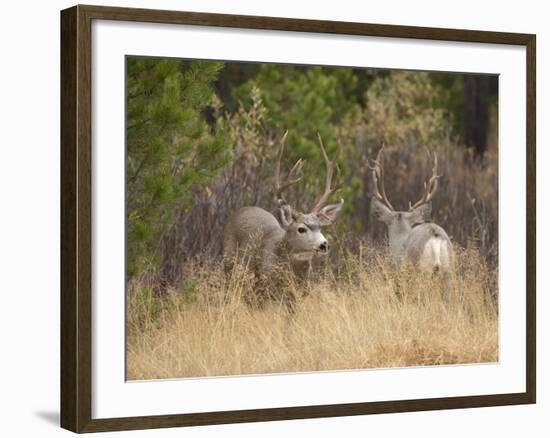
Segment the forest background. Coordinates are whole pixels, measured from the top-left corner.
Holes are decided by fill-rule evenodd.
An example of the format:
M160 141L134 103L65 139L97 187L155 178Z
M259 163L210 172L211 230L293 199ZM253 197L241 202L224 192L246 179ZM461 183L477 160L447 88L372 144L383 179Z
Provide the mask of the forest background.
M361 68L305 66L127 57L127 272L129 281L146 273L160 289L181 287L187 260L211 260L219 256L223 224L231 212L244 205L257 205L273 212L273 172L278 138L288 129L286 160L288 165L301 158L306 161L303 181L290 196L291 206L306 211L320 194L324 183L324 163L317 141L317 133L321 135L330 155L339 148L339 166L343 174L342 189L337 197L345 198L345 210L331 234L340 236L337 245L353 250L359 241L378 242L385 238L384 226L373 221L369 211L370 176L366 166L367 157L373 157L382 144L386 145L386 186L389 198L397 209L404 209L418 198L430 170L425 149L437 151L440 158L440 189L434 202L433 217L462 248L475 247L491 266L497 266L498 256L498 76L436 72L396 71Z

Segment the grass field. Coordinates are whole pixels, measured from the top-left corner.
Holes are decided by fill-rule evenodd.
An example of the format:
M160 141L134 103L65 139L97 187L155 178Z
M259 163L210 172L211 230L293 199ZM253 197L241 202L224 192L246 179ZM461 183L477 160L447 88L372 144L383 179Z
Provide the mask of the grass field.
M272 373L491 362L498 361L498 274L487 267L474 248L458 252L453 295L449 304L442 303L437 279L406 271L397 275L387 273L385 257L373 248L362 246L358 254L344 254L338 257L338 269L330 269L328 260L319 264L307 290L290 280L288 288L298 295L308 295L298 301L296 313L290 316L282 303L272 302L262 309L250 307L242 299L253 290L253 278L242 266L235 268L230 279L225 278L221 264L190 263L184 268L185 278L181 289L170 291L161 297L155 296L145 277L129 284L127 306L127 378L131 380ZM398 281L402 294L400 300L396 297L395 286Z

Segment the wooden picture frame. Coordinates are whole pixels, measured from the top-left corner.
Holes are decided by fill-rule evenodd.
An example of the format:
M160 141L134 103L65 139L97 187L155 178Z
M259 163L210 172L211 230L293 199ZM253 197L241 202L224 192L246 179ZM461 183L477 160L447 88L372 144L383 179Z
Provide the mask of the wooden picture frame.
M461 408L536 403L536 255L535 238L536 216L535 98L536 84L535 73L536 35L511 33L295 19L91 6L76 6L61 12L61 426L75 432L88 432L298 419ZM93 20L105 20L190 25L379 37L484 43L522 46L526 48L526 113L527 176L526 297L526 391L517 393L323 405L230 411L92 419L92 211L92 158L91 154L92 110L91 74L92 68L92 24Z

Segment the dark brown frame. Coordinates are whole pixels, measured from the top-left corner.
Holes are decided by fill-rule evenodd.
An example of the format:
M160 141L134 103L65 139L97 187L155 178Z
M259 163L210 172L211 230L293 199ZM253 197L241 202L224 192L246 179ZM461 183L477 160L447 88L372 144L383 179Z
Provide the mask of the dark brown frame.
M535 71L536 35L526 34L388 25L265 17L88 6L80 5L61 11L61 426L75 432L89 432L296 419L342 416L536 403L536 242L536 154L535 147L536 75ZM100 19L113 20L307 32L502 44L526 46L527 55L526 71L527 75L526 101L527 105L527 246L527 277L526 292L527 308L526 331L526 392L492 395L454 397L249 410L101 419L91 419L92 394L91 269L91 171L91 22Z

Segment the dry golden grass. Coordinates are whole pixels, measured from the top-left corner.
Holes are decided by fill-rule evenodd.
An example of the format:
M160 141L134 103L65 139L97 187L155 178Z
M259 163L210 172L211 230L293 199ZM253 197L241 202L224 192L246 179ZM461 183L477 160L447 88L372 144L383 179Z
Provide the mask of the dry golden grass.
M244 269L235 269L230 280L226 282L221 267L195 264L186 267L186 279L182 288L161 298L155 297L144 279L129 286L127 324L127 378L131 380L187 377L232 375L448 364L493 362L498 360L498 344L497 273L489 271L474 249L458 253L454 296L446 306L441 300L436 280L408 273L390 276L384 268L384 259L371 249L361 248L361 256L349 255L340 257L338 273L320 265L307 296L298 303L296 314L290 317L285 306L274 302L259 310L246 305L242 297L251 292L253 281ZM403 299L397 299L394 290L395 281L400 281Z

